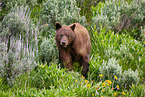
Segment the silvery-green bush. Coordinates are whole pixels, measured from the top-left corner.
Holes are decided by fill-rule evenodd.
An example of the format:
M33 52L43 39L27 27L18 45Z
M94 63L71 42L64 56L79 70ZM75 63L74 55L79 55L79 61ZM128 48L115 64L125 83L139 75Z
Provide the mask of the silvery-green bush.
M47 0L43 2L42 5L42 9L40 13L41 23L43 25L48 24L47 29L49 30L47 30L50 35L54 36L54 33L53 33L55 28L54 25L56 22L60 22L63 25L69 25L76 22L82 23L84 26L84 22L86 21L85 17L80 16L79 12L80 10L77 6L76 1L74 0L69 1L71 0Z
M132 0L130 3L130 5L127 1L123 0L106 0L105 3L101 2L96 7L92 7L92 11L94 15L93 14L92 22L93 22L92 24L97 26L98 30L100 29L100 22L104 28L115 30L113 31L118 32L125 30L127 30L131 31L135 29L137 30L136 32L134 31L130 34L136 37L140 37L140 31L138 34L138 27L145 25L144 21L145 17L145 4L144 0Z
M131 86L133 84L137 84L139 81L139 75L137 70L134 72L133 70L129 69L123 72L122 69L122 68L123 67L119 66L119 62L114 58L112 58L107 61L109 62L104 61L102 64L102 66L100 66L99 70L99 74L101 74L104 76L100 78L102 79L100 80L106 81L104 80L109 80L113 81L113 86L116 87L114 86L119 85L120 89L125 88L129 88L129 86ZM118 77L117 78L116 80L114 76Z
M20 34L22 38L25 39L26 42L28 38L29 41L33 39L31 38L35 36L35 34L38 34L35 31L35 29L37 29L34 24L32 20L30 18L30 8L29 10L28 6L18 6L16 5L15 7L11 9L10 13L6 15L3 19L1 29L2 29L0 33L0 36L1 34L3 40L6 40L3 38L8 37L12 37L10 36L14 37L13 36L18 39L20 38ZM6 37L3 37L4 36Z
M22 73L32 69L37 65L36 63L35 56L37 55L38 49L38 41L37 37L39 33L39 31L36 25L31 21L30 16L30 11L28 7L26 6L17 6L17 5L12 9L11 9L10 13L5 16L1 24L0 37L0 53L0 74L3 79L3 82L12 86L14 78L22 74Z
M42 41L41 45L40 46L40 50L38 58L39 58L39 61L44 63L47 62L48 66L50 62L57 63L58 63L58 52L57 47L55 41L55 39L53 38L49 38L51 39L44 38Z

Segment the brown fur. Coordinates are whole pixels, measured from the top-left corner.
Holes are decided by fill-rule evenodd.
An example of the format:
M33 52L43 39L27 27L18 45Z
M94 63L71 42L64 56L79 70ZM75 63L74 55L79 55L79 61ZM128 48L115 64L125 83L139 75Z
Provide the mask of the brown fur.
M83 66L82 73L86 78L87 74L87 73L89 69L89 55L91 46L90 37L88 32L85 27L84 27L78 23L75 23L68 26L64 25L65 26L61 26L61 24L57 22L55 26L57 31L56 30L56 34L55 38L57 46L59 50L59 56L61 61L65 67L69 69L73 69L73 62L79 62L80 65Z

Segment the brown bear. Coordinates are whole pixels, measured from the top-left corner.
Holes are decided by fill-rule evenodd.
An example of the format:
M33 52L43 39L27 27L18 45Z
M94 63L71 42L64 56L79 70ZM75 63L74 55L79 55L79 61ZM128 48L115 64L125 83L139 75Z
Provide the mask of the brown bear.
M89 34L86 28L81 25L78 23L74 23L68 26L66 25L62 26L61 24L57 22L55 25L56 29L56 33L55 38L57 46L59 50L59 54L60 60L64 67L70 69L68 70L72 70L73 68L73 63L76 62L77 62L81 65L79 66L83 66L82 73L83 76L86 77L87 77L87 73L89 69L89 56L91 47L91 43Z

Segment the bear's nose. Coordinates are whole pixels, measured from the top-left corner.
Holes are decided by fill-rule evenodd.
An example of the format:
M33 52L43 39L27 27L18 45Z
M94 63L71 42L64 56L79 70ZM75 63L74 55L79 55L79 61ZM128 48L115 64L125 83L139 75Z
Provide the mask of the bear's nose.
M65 41L62 41L62 42L63 47L66 43Z

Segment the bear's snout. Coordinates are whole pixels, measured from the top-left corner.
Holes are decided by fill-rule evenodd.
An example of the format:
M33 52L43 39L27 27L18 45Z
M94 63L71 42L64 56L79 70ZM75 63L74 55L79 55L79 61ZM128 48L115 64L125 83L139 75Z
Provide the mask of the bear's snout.
M60 44L64 47L67 47L67 41L63 41L63 39Z
M62 41L62 42L63 47L66 43L65 41Z

